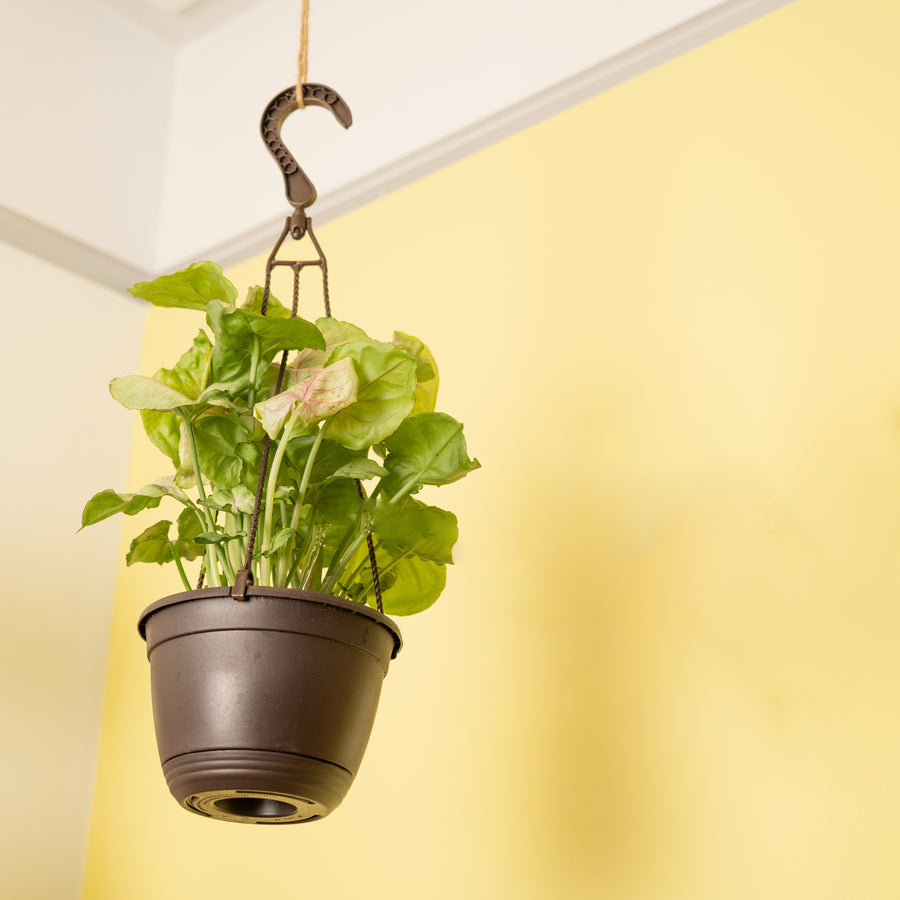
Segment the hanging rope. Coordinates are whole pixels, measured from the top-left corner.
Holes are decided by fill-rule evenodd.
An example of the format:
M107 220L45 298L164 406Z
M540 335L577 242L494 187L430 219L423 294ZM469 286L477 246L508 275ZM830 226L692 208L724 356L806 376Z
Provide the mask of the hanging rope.
M305 108L303 96L303 86L306 82L307 78L308 60L308 33L309 11L309 0L302 0L300 43L298 59L298 72L296 90L296 95L299 108Z

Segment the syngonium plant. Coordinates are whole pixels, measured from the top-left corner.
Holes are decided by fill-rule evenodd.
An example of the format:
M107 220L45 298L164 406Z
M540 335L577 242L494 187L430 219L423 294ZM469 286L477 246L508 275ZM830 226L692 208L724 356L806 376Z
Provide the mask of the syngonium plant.
M199 262L177 273L133 286L131 293L158 306L205 311L211 338L202 328L173 368L162 368L152 377L133 375L112 379L109 391L126 408L140 412L148 439L171 461L174 471L130 494L104 489L89 500L83 511L82 528L120 512L130 516L158 507L163 500L183 507L176 519L160 519L132 541L125 562L174 563L186 591L192 588L184 563L198 559L207 586L230 585L244 565L266 435L270 441L251 567L255 584L313 590L370 604L374 602L367 536L371 536L378 564L385 613L410 614L429 607L442 592L458 531L455 515L414 497L424 485L447 485L480 465L468 456L461 423L435 408L439 377L434 357L420 339L395 331L391 343L373 340L358 326L325 316L313 323L295 316L271 295L262 315L263 290L254 286L239 306L237 290L213 262ZM286 360L277 394L282 357Z

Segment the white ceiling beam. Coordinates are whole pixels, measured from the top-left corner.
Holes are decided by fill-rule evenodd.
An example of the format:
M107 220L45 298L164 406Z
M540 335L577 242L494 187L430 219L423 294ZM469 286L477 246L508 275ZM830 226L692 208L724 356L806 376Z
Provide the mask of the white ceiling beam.
M339 157L346 165L345 155L339 153L340 142L345 139L341 129L327 120L317 136L319 151L317 155L323 171L308 169L319 189L319 197L310 212L320 224L337 217L613 87L778 8L793 0L728 0L574 74L445 135L429 144L407 148L409 152L367 171L364 160L357 160L357 178L352 163L341 173L327 171L328 161ZM265 206L278 205L280 212L264 218L258 206L258 222L245 221L245 228L232 227L230 236L202 248L198 244L190 254L172 260L168 268L174 270L198 259L214 259L224 266L235 264L271 246L290 210L281 190L278 172L260 141L256 149L259 159L245 159L243 168L258 170L260 158L268 168ZM247 213L250 207L250 196L243 198L242 209ZM264 195L261 181L257 189Z

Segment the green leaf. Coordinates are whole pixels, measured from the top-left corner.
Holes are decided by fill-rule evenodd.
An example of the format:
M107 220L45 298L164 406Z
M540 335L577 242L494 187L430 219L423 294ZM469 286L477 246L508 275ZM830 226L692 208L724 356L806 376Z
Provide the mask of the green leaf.
M325 340L325 350L307 349L299 350L286 371L284 389L288 388L302 378L304 369L324 368L328 362L334 362L333 353L338 347L355 342L368 342L372 339L358 326L330 317L321 317L314 322Z
M237 314L243 316L248 329L262 339L265 353L287 350L311 349L325 350L325 341L318 329L313 323L299 317L283 318L264 317L246 310L238 310Z
M161 500L162 494L151 496L136 494L120 494L111 489L106 489L96 494L88 501L83 510L82 517L82 528L98 522L118 513L133 515L145 509L157 507Z
M266 366L279 351L308 348L325 349L324 339L315 325L301 318L274 318L264 317L248 309L236 309L225 306L213 300L207 306L207 321L216 338L211 365L211 376L215 382L230 382L242 378L249 378L255 336L260 342L260 375L265 373Z
M174 560L172 545L169 537L172 521L163 520L147 528L132 541L126 559L126 564L130 566L137 562L164 564ZM178 519L178 536L174 546L182 560L191 560L202 554L203 550L195 541L200 532L201 524L196 510L188 508L182 511Z
M159 381L189 397L196 399L208 384L209 367L213 349L213 345L206 333L201 328L195 337L189 350L184 353L172 368L162 368L152 377Z
M437 600L446 585L447 567L413 556L399 561L388 574L396 575L393 583L383 591L383 604L385 613L389 615L410 615L420 612L429 607ZM367 597L368 603L374 606L374 597L370 591Z
M373 460L366 458L360 458L350 462L336 470L331 477L336 478L348 478L362 480L378 477L382 477L388 474L386 469Z
M326 349L330 352L341 346L351 343L370 342L369 336L359 327L347 322L330 317L322 317L316 320L316 324L325 339Z
M135 493L121 494L109 489L97 493L85 506L82 516L82 528L100 521L118 513L133 515L146 509L157 507L164 496L171 496L186 505L190 502L184 492L174 484L171 478L167 477L145 486Z
M234 448L234 452L243 464L241 484L255 497L262 454L262 442L254 440L250 442L240 443ZM237 498L240 485L235 485L233 489Z
M206 261L195 263L187 268L173 274L160 277L151 282L140 283L129 289L133 296L147 300L157 306L201 310L205 309L209 300L220 300L229 304L234 302L237 296L236 288L225 277L220 267L214 263Z
M276 439L288 417L296 411L300 422L306 427L332 415L355 401L357 396L357 375L351 360L345 359L320 370L310 370L290 388L256 405L254 412L271 438Z
M462 424L445 413L427 412L408 418L385 442L389 452L384 464L391 476L385 482L385 489L389 495L417 490L422 484L444 485L462 478L469 472L480 467L478 461L468 457Z
M248 391L250 386L250 379L249 375L227 382L217 382L206 387L200 394L197 399L201 403L217 406L227 409L235 409L234 401L240 398L242 394Z
M229 512L233 514L252 514L255 502L255 495L243 483L228 489L219 489L214 491L203 504L213 509Z
M169 411L141 410L140 415L145 432L150 440L162 453L168 457L176 468L181 464L178 452L180 436L181 421L178 415Z
M273 538L269 549L266 555L272 555L286 545L293 537L299 533L298 529L287 528L283 528Z
M312 467L309 483L313 485L324 481L345 465L365 457L364 451L354 451L327 440L323 440L320 445ZM299 482L306 465L310 451L315 442L315 435L307 435L291 439L287 446L283 466L292 472L292 479Z
M375 462L364 457L353 460L345 465L341 466L329 475L323 477L319 471L320 477L316 480L310 479L312 493L307 494L307 499L312 499L313 503L317 505L320 490L332 482L342 479L351 481L358 480L365 480L386 475L386 470ZM313 468L313 475L316 475L318 456Z
M352 527L358 522L364 501L359 495L353 480L343 478L333 480L316 487L315 491L309 491L306 497L311 498L316 514L316 521L345 528Z
M209 367L213 349L212 344L205 332L200 330L194 340L191 347L172 368L161 368L152 376L155 380L191 398L198 398L204 390L209 374ZM154 445L170 458L177 468L180 463L178 452L181 422L179 417L172 411L141 410L141 417L148 437Z
M137 562L153 563L162 564L173 561L172 547L169 538L169 531L172 525L171 521L163 520L147 528L132 541L126 557L126 564L130 566Z
M228 534L217 532L205 532L198 535L192 539L196 544L207 545L212 544L227 543L242 537L246 536L246 532L241 531L234 534Z
M245 429L232 418L226 415L213 414L201 416L192 423L200 468L205 478L218 488L233 488L245 483L245 469L247 464L236 452L237 445L249 443L250 437Z
M110 394L129 410L170 410L185 409L196 405L196 401L176 390L154 379L139 375L130 375L113 379L110 384Z
M380 506L375 515L375 532L387 550L396 556L408 551L420 558L443 565L452 563L452 549L458 538L457 518L454 514L434 506L429 506L409 497L403 504Z
M285 370L282 389L288 389L305 377L307 370L322 369L327 365L330 353L326 350L304 349L298 351ZM274 376L270 383L275 384ZM277 371L277 367L272 366Z
M177 531L178 535L175 545L177 551L182 560L191 560L203 554L204 550L197 542L197 538L201 532L203 524L199 514L195 509L187 508L180 513L177 522Z
M409 413L413 405L413 395L416 387L415 362L409 355L389 344L378 342L357 342L343 345L335 351L332 360L352 359L358 375L357 400L331 417L325 428L325 436L351 449L362 449L381 441L391 434Z
M241 308L261 315L264 290L262 286L257 285L249 287L247 296ZM290 317L290 310L283 305L271 292L268 299L266 316L273 318L286 318Z
M437 365L433 355L424 343L416 337L395 330L393 334L392 343L406 352L416 360L416 371L417 385L414 397L414 405L411 414L434 411L439 384L439 375Z

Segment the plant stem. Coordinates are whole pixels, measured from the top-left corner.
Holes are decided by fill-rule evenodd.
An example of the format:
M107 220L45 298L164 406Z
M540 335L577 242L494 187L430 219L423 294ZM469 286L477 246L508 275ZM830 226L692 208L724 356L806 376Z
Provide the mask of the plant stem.
M331 557L332 561L343 559L347 547L359 529L363 527L365 519L365 506L361 505L355 524L351 526L345 531L343 536L334 551ZM329 565L329 573L331 573L333 566ZM325 583L330 583L330 579Z
M338 578L354 554L366 537L367 532L365 527L357 536L349 548L338 563L336 567L329 567L329 575L323 587L323 593L331 593L333 590Z
M298 497L291 518L289 527L296 531L298 527L304 501L315 459L321 446L324 434L324 428L320 425L318 429L314 443L310 449L298 489ZM286 585L288 575L280 571L281 579ZM286 557L281 568L287 565Z
M296 552L294 561L282 579L286 586L295 575L302 587L306 587L310 579L316 560L320 559L323 539L321 528L311 524L303 548Z
M366 566L371 563L367 552L366 554L351 573L347 579L347 583L352 583ZM382 542L379 541L374 544L374 551L377 552L382 546ZM379 567L379 573L381 570Z
M302 580L298 582L301 588L307 590L317 590L316 580L321 581L321 561L322 557L321 548L321 544L317 543L315 548L313 557L308 563L304 565L305 574Z
M227 550L232 567L236 571L242 567L244 554L241 550L241 539L235 536L235 539L227 542ZM226 530L236 536L240 530L238 519L238 515L226 512Z
M186 591L191 591L192 588L185 572L182 561L173 542L169 541L173 556L174 561Z
M258 374L257 370L259 365L260 349L260 339L258 335L254 335L251 351L251 358L250 373L251 381L249 390L248 403L250 415L253 415L253 409L255 405L256 387Z
M320 425L318 429L314 443L311 448L305 465L300 484L298 494L297 506L295 510L295 515L299 521L297 510L301 509L305 499L305 495L309 482L314 462L322 442L324 434L324 428Z
M250 528L252 519L251 514L245 513L240 513L240 519L241 529L244 533L244 537L240 539L240 558L241 562L240 567L243 568L243 563L246 558ZM252 559L250 565L251 573L255 579L255 573L253 570L253 561Z
M213 544L207 546L207 573L211 586L220 586L219 571L215 564L217 557L222 565L223 572L233 580L234 574L230 569L226 555L219 545ZM202 477L194 432L190 419L184 410L180 409L179 411L184 422L188 439L199 496L201 501L206 501L207 497ZM205 502L201 502L204 517L210 532L215 533L217 529L211 513Z
M299 411L296 407L287 420L269 471L267 488L263 536L263 541L260 549L263 553L271 546L272 534L272 524L275 501L275 493L278 473L287 445L299 416ZM269 560L265 556L261 556L261 575L263 584L268 584L270 578L271 568Z

